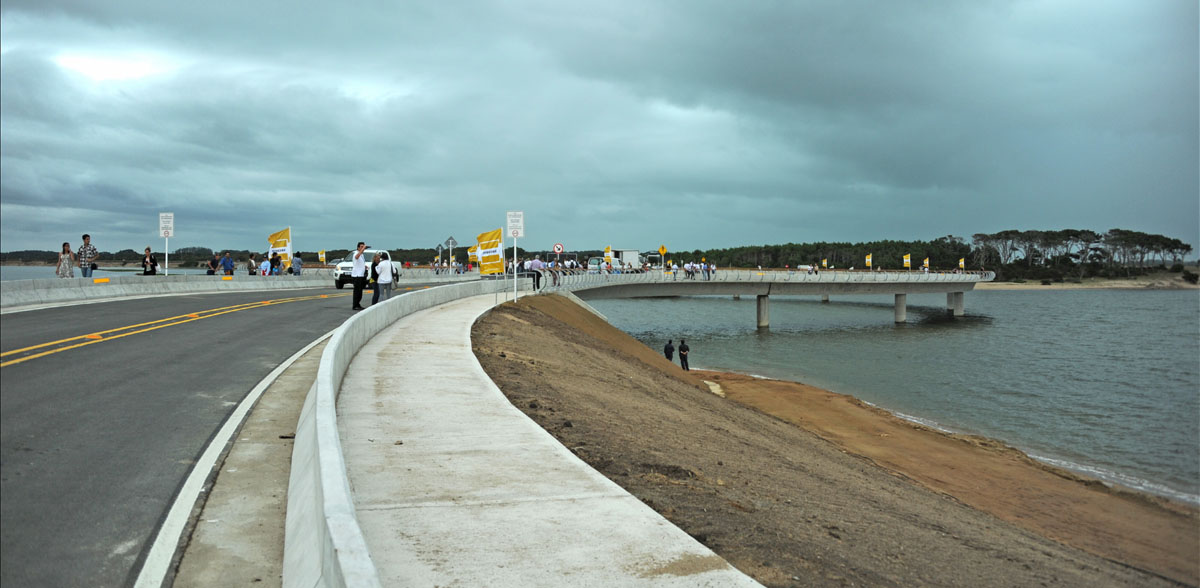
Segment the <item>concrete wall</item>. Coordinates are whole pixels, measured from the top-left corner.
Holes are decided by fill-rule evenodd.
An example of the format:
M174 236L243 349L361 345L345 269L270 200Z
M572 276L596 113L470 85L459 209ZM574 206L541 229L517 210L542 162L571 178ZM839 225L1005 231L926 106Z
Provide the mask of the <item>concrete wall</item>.
M137 296L244 291L265 291L304 288L328 288L335 284L330 270L313 270L298 276L250 276L244 273L231 276L214 276L191 274L159 275L152 276L130 275L91 278L16 280L0 282L0 308L8 310L30 305L113 299ZM479 274L434 274L431 270L405 270L398 283L436 282L447 283L479 281Z
M381 584L357 520L337 427L336 404L341 382L353 357L372 337L403 316L461 298L504 291L512 282L475 279L469 282L416 291L396 297L358 313L336 330L322 354L316 380L307 398L297 427L290 478L285 538L283 582L285 587L373 587Z

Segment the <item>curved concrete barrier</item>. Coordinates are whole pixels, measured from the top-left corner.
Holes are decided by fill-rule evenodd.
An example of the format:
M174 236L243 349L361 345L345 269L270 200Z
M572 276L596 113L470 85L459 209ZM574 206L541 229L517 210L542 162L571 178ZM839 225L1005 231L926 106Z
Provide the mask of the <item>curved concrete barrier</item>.
M292 459L285 533L283 581L284 587L380 587L379 578L356 517L337 425L336 405L340 384L353 357L370 338L405 315L461 298L503 291L510 281L476 280L417 291L400 296L355 315L336 330L322 354L316 380L307 398L297 427Z
M122 298L122 297L234 291L272 290L326 287L332 283L329 278L316 275L311 276L216 276L189 274L144 276L138 275L88 278L17 280L0 282L0 308L9 309L28 305Z

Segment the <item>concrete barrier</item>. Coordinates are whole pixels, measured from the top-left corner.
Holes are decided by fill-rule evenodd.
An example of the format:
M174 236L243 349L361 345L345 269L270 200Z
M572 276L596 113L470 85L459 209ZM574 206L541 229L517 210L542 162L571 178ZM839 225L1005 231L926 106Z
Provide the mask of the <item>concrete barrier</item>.
M461 298L504 291L512 282L475 279L471 281L411 292L370 307L352 317L336 330L322 354L316 380L308 395L297 427L289 483L284 552L283 585L290 588L335 587L380 587L378 575L356 517L337 425L336 404L341 382L352 359L368 340L403 316Z
M88 278L17 280L0 282L0 308L8 309L37 304L113 299L125 297L236 291L276 290L327 287L332 284L331 279L320 276L216 276L189 274L143 276L139 275Z

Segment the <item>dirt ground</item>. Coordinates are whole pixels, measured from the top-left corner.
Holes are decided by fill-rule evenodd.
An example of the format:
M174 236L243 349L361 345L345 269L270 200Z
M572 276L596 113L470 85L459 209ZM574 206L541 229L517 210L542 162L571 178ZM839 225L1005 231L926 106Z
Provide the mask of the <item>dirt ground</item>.
M1196 585L1200 576L1200 527L1195 510L1141 496L1110 491L1101 485L1058 474L999 444L979 438L955 438L909 424L843 396L794 383L757 380L735 374L683 371L637 341L562 296L536 296L502 306L480 319L471 332L477 358L512 402L583 459L743 571L769 586L911 586L1119 586ZM719 386L725 398L714 393L706 380Z

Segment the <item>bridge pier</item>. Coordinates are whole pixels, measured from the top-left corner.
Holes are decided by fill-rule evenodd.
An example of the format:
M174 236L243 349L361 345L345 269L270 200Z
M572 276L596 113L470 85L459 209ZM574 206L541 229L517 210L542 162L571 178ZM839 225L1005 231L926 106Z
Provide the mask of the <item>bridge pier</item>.
M906 300L907 294L899 293L895 295L895 300L894 319L896 324L906 323Z
M757 327L761 329L768 328L769 326L769 297L766 295L757 295Z
M955 317L963 316L964 312L964 302L965 292L947 292L947 310Z

